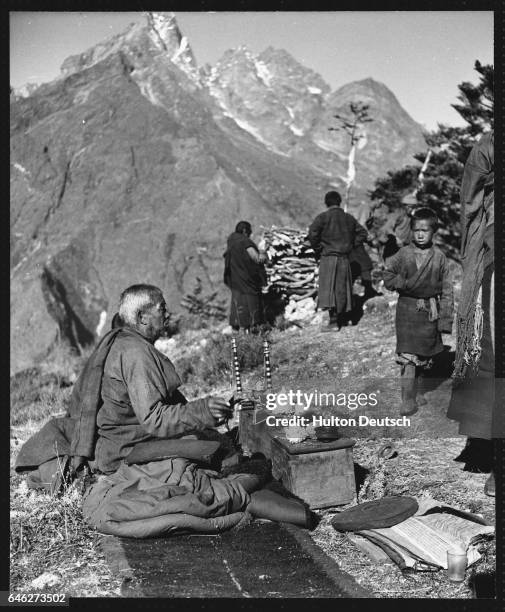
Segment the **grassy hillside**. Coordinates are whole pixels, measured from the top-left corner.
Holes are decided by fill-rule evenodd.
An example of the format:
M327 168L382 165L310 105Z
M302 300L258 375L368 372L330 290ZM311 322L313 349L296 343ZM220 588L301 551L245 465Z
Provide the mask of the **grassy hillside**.
M58 591L75 596L119 596L120 577L111 574L100 552L98 534L83 524L80 509L80 484L74 484L58 501L42 493L29 491L21 478L11 471L11 591L33 591L32 581L41 576ZM321 316L317 315L315 324L302 328L295 326L270 333L274 391L318 386L322 390L337 378L342 389L358 388L363 384L382 384L392 414L398 413L399 399L394 381L398 366L394 363L394 301L383 299L371 303L357 326L350 326L331 334L320 333ZM443 422L444 404L450 395L448 385L442 384L425 394L429 403L412 420L412 437L394 440L397 455L386 461L378 461L377 450L387 440L379 435L358 438L354 451L361 501L391 494L429 496L494 520L494 500L483 495L484 474L464 472L461 464L452 461L464 445L464 439L455 435L455 426L447 421L447 433L437 438L422 433L433 422ZM471 598L474 575L492 572L496 561L494 541L482 545L483 559L468 570L465 582L458 584L448 582L446 573L403 573L393 565L374 565L343 536L331 527L330 520L336 509L318 511L324 519L312 534L314 541L346 571L378 597L422 597ZM83 361L62 349L46 363L45 368L12 380L11 467L21 444L51 416L64 410L72 383ZM184 381L183 390L189 398L209 393L232 395L228 337L217 328L201 330L187 329L160 346L173 360ZM243 368L243 382L246 389L260 388L263 384L261 338L240 337L239 347Z

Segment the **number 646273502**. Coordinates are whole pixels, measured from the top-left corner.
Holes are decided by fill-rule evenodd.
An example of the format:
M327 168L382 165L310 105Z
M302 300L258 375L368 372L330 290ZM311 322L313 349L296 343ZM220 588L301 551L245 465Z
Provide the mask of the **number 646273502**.
M8 593L7 602L15 605L18 604L49 604L47 603L68 605L68 599L66 593Z

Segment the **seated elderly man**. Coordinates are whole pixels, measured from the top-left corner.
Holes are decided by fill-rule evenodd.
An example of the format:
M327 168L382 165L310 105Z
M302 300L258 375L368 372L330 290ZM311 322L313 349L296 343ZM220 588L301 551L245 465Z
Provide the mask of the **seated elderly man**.
M101 383L101 405L96 418L98 433L94 455L93 467L103 473L112 473L137 443L160 438L172 438L219 425L232 416L232 409L224 399L211 397L188 402L178 389L182 382L169 359L154 347L154 343L162 334L168 321L165 301L160 289L151 285L134 285L125 290L120 297L119 316L122 321L122 327L113 329L101 343L106 345L113 339L105 358ZM80 431L74 432L74 468L83 461L79 449Z
M242 520L245 511L254 516L296 523L309 527L315 517L298 501L285 499L269 490L258 490L262 484L260 477L252 474L235 474L224 478L184 450L191 442L179 439L179 452L163 452L156 456L160 441L219 426L232 416L232 409L226 401L217 397L209 397L188 402L179 390L181 381L169 359L153 346L163 332L168 318L165 301L160 289L151 285L134 285L125 290L120 297L119 315L123 323L106 334L91 356L74 388L70 415L75 421L71 452L74 470L87 459L94 472L101 474L86 492L83 502L83 512L87 521L104 533L134 537L146 537L168 533L197 531L211 533L232 527Z

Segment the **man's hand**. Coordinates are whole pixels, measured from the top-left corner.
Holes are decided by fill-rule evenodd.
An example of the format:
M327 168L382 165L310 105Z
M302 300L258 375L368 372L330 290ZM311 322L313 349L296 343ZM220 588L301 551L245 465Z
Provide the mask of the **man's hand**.
M221 425L226 421L232 418L233 414L233 409L226 400L219 397L212 396L208 398L208 406L210 411L212 415L216 420L216 425Z

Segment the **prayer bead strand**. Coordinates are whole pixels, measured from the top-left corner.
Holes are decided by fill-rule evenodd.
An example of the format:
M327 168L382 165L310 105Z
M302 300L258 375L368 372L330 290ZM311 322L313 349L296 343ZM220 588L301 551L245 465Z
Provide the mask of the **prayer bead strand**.
M242 393L242 388L240 372L238 357L237 349L236 338L232 337L231 341L233 360L233 369L235 377L236 389L238 395L240 396Z
M269 343L267 339L263 340L264 364L264 373L266 389L267 391L271 391L272 387L271 373L270 354L270 350Z

